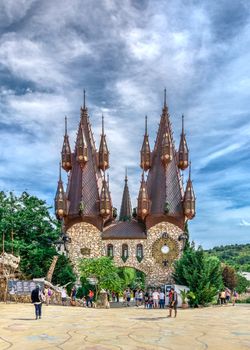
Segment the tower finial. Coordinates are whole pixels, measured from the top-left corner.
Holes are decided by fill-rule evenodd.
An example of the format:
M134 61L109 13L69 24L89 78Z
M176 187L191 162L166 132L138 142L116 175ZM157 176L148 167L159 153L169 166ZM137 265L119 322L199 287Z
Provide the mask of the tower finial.
M127 173L127 167L125 167L125 182L129 181L128 180Z
M67 135L67 116L65 116L65 135Z
M166 87L164 90L164 108L166 108Z
M102 133L104 136L104 117L102 113Z
M86 108L85 103L85 88L83 91L83 108L85 109Z
M189 180L191 180L191 160L189 163Z
M145 117L145 135L147 135L147 114Z
M184 134L184 116L182 113L182 134Z

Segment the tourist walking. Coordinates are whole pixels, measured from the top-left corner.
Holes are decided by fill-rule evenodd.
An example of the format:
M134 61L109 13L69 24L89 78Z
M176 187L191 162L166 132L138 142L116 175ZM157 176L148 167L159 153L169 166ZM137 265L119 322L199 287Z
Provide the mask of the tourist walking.
M44 300L44 295L40 289L40 285L38 284L37 284L35 289L31 291L31 300L35 307L35 316L37 321L38 318L41 319L42 311L42 303Z
M135 304L138 308L139 304L139 292L138 288L135 292Z
M174 308L175 313L174 317L178 316L177 315L177 310L178 298L177 293L172 286L170 293L169 294L169 315L166 317L171 317L172 315L172 311Z
M160 291L159 298L159 303L160 309L164 309L165 305L165 293L162 291Z
M222 290L220 294L221 305L224 305L226 300L226 294L224 290Z
M74 286L71 291L71 296L70 294L71 298L71 305L74 306L76 305L76 294L77 290L76 292L76 287Z
M155 289L152 295L153 299L153 308L159 308L159 299L160 295L158 291Z
M52 295L52 291L49 287L45 287L44 292L45 297L46 301L46 302L47 307L50 303L50 302Z
M238 298L238 294L236 290L233 290L232 297L232 306L235 306L235 302L236 302Z
M139 293L138 297L139 299L139 306L141 306L143 301L143 290L140 290Z
M226 300L225 299L226 303L227 304L228 304L230 300L230 296L231 292L228 288L225 290L225 294Z
M62 288L61 291L61 295L62 305L65 306L66 306L67 296L67 292L65 288Z
M129 287L126 291L126 303L128 304L125 304L129 307L130 306L131 294Z
M93 303L94 293L92 290L89 290L87 302L87 307L89 307L89 303L91 307L93 307Z
M144 306L145 308L149 308L149 293L146 291L144 295Z

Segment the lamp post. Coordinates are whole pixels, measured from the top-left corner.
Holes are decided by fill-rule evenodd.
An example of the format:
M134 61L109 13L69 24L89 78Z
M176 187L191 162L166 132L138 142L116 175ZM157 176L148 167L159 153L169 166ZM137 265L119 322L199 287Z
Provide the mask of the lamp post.
M68 253L67 244L71 243L71 238L65 232L64 223L63 225L63 220L61 220L61 235L59 240L55 242L56 248L58 253L62 255L67 255Z

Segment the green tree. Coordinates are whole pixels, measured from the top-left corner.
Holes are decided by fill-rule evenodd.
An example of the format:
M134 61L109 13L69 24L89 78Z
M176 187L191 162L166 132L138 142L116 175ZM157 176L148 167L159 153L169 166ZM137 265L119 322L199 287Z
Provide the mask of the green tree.
M250 287L250 281L249 281L243 276L239 274L237 274L237 281L236 290L239 294L244 293L245 293L248 287Z
M173 277L176 283L179 284L185 285L191 289L189 290L195 294L194 304L198 304L205 305L212 302L218 290L222 287L223 283L222 284L221 268L219 259L215 257L210 257L205 254L200 246L196 251L192 244L191 247L187 248L184 252L181 258L175 264L175 272L173 273Z
M52 209L46 205L46 202L34 196L29 195L27 192L23 192L20 196L16 196L12 193L6 194L0 191L0 237L5 236L5 251L11 253L21 256L20 268L25 278L42 277L46 276L54 255L57 255L55 244L60 235L60 226L55 218L51 216L49 209ZM66 257L60 257L56 267L53 280L60 284L65 284L71 280L75 280L75 276L72 267ZM2 250L2 238L0 245Z
M102 257L98 258L88 258L82 259L79 265L81 279L83 284L86 279L91 278L96 278L96 283L95 288L97 298L101 290L103 289L112 291L117 292L121 291L122 287L122 281L118 273L118 268L114 264L113 260L108 257Z

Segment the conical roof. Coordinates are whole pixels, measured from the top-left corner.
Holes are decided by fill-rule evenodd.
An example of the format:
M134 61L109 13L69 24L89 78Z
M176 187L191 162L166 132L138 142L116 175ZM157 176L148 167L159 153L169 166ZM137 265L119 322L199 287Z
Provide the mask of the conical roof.
M125 178L125 182L124 187L122 200L120 212L119 221L127 221L131 220L132 216L132 209L130 196L129 192L128 183L127 173L126 172Z

